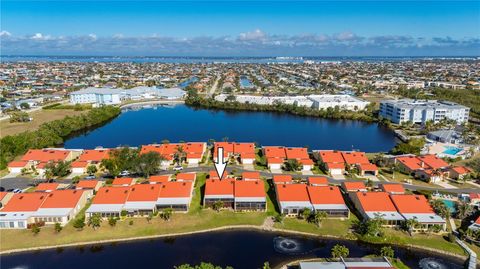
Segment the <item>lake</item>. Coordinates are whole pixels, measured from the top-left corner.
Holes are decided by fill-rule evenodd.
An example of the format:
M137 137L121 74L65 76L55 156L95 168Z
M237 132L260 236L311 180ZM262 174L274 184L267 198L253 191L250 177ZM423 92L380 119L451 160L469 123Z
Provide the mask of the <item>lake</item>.
M397 141L393 132L389 129L375 123L347 120L334 120L267 112L229 111L202 109L195 109L182 104L177 105L157 105L140 108L126 109L117 117L103 126L86 132L67 140L64 146L68 148L94 148L98 146L109 147L114 147L122 145L137 146L144 144L159 143L166 138L169 142L187 141L191 142L212 140L221 141L227 137L229 141L248 142L256 142L262 145L306 146L312 149L328 149L349 150L356 149L369 152L389 151Z
M379 252L377 246L359 243L352 241L310 238L270 232L239 230L214 232L168 238L116 243L36 251L1 256L1 269L16 268L45 268L52 269L56 268L69 269L82 268L114 268L118 269L145 268L167 268L186 263L197 264L203 261L222 266L230 265L237 269L245 268L250 269L261 268L264 262L268 261L272 267L291 261L303 258L330 257L331 249L335 244L342 244L348 247L350 251L350 257L361 257ZM401 248L394 248L397 256L411 268L420 268L419 263L428 261L431 265L435 264L444 266L429 268L447 269L462 269L463 260L418 250L409 250Z

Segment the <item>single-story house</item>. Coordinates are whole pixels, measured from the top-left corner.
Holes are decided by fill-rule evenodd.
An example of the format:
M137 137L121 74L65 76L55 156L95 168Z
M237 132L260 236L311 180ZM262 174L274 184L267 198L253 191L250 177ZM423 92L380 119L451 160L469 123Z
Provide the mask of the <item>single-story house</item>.
M335 217L348 218L350 212L340 191L339 187L335 186L308 186L307 188L311 203L315 211L319 211L324 212L330 217Z
M263 181L258 180L254 181L238 180L234 182L234 207L235 211L265 211L267 206L266 203L266 195Z

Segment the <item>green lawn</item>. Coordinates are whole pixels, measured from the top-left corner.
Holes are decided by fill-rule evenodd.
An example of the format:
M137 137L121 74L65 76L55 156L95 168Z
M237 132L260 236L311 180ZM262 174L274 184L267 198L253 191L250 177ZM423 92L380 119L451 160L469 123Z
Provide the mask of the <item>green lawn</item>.
M310 223L304 220L295 218L285 218L283 223L275 223L275 228L296 231L321 235L330 235L350 239L356 239L353 235L350 230L353 221L357 219L355 215L351 214L351 218L343 220L331 218L323 221L320 227L313 223Z

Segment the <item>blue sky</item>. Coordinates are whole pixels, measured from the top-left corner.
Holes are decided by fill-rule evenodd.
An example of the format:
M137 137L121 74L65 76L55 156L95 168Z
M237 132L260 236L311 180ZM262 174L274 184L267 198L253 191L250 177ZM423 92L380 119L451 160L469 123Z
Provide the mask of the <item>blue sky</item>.
M224 56L299 55L339 56L348 55L390 55L394 56L417 55L480 55L480 1L291 1L125 1L44 1L2 0L1 27L2 54L99 55L189 55Z

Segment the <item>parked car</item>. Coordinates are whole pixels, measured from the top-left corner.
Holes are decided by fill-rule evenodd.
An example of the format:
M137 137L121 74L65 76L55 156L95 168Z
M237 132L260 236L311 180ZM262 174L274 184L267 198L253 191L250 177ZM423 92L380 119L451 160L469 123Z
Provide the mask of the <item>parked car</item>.
M87 176L83 179L93 179L97 178L93 175L89 175L91 176Z
M13 192L14 193L22 193L22 190L18 189L14 189Z
M181 166L177 166L173 167L174 172L175 171L178 171L183 170L183 167Z
M119 175L120 176L126 176L130 175L130 172L125 170L126 171L122 171Z

